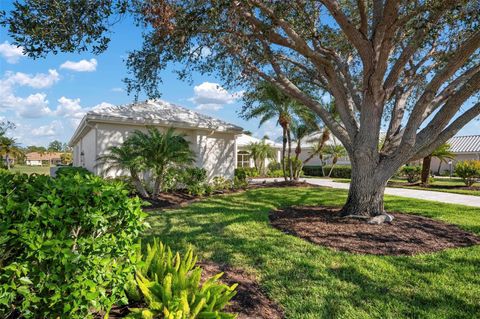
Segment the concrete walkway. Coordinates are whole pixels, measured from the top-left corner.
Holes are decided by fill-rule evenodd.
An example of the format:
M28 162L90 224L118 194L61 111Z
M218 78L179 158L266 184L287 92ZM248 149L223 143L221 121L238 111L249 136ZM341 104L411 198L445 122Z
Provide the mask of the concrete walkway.
M476 207L480 207L480 196L465 195L459 194L441 192L399 188L387 187L385 191L385 194L404 197L440 202L444 203L457 204ZM342 189L349 189L349 183L343 183L335 182L331 179L309 178L304 179L309 183L321 186ZM271 182L275 180L279 181L284 180L279 178L264 178L260 179L255 179L251 182L260 183L264 181Z

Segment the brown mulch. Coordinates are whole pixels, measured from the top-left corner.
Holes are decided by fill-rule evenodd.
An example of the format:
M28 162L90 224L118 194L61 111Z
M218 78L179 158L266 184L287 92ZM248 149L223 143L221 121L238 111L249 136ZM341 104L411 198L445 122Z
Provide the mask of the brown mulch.
M211 262L202 262L198 264L203 268L202 277L210 277L218 273L223 272L224 274L220 280L228 286L238 282L237 293L232 299L230 304L225 310L229 312L239 313L237 319L250 319L259 318L278 319L285 318L282 309L265 295L253 276L247 274L244 270L223 265Z
M225 311L233 313L238 313L237 319L280 319L284 318L283 312L279 306L268 298L262 291L255 278L241 269L218 264L211 262L200 262L196 265L203 267L202 278L206 279L221 272L225 273L220 280L228 286L238 282L237 293L232 299L230 304L226 307ZM109 316L110 319L114 319L123 318L129 314L128 308L144 307L144 305L139 304L133 305L119 307L113 306ZM97 314L96 318L103 318L103 314Z
M143 200L149 203L149 205L145 205L143 209L146 211L150 211L167 208L174 208L181 207L204 198L206 196L195 196L187 194L185 191L180 190L175 192L166 192L160 193L156 199L152 199L148 198ZM316 185L310 184L304 181L278 181L280 182L254 183L248 185L247 189L252 189L276 187L319 187ZM216 191L211 195L226 194L237 193L245 191L244 189L238 189L234 190L230 190Z
M368 224L366 220L340 217L338 208L318 207L292 207L271 212L269 216L272 225L285 232L302 238L316 244L329 247L337 250L363 254L386 255L413 255L423 253L428 253L456 247L465 247L480 244L480 237L461 229L456 226L425 217L410 214L398 213L391 213L395 218L392 223L377 225Z

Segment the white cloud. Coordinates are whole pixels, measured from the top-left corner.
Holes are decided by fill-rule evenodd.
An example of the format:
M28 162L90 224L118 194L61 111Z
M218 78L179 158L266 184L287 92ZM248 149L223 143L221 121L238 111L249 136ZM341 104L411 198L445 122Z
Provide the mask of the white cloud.
M59 99L58 98L58 103L59 103L55 112L56 116L69 116L74 115L80 112L82 109L79 98L74 99L70 99L63 96Z
M226 104L230 104L235 102L239 98L240 98L243 92L230 93L218 84L218 83L204 82L199 85L194 87L194 96L188 100L192 102L197 105L196 109L207 110L220 110Z
M83 59L77 62L69 61L69 60L64 63L59 67L62 69L67 69L78 72L91 72L96 71L97 64L97 60L93 58L89 60L87 60Z
M36 93L30 95L25 98L17 97L12 101L12 105L14 105L18 116L25 118L37 118L50 115L52 114L52 112L48 105L49 103L46 98L46 94L42 93Z
M56 120L54 120L49 124L38 127L31 130L31 134L36 137L49 137L57 135L63 130L63 126L61 122Z
M12 44L11 43L10 45L8 41L6 41L1 44L0 45L0 55L4 57L7 62L11 64L14 64L18 62L20 58L24 56L23 51L23 47L18 47Z
M4 77L0 81L0 111L10 110L14 110L18 116L26 118L36 118L52 114L47 98L45 93L40 92L31 94L25 97L20 97L15 94L15 88L18 86L28 86L34 88L46 88L51 86L59 80L59 73L55 70L49 70L48 73L39 73L34 75L18 72L6 72Z
M27 86L38 89L43 88L47 88L59 81L60 77L58 73L55 69L51 69L46 73L28 74L20 72L12 73L14 72L7 72L4 81L3 79L1 84L11 86L17 85L22 86Z
M123 92L124 90L122 88L118 87L115 87L110 90L113 92Z

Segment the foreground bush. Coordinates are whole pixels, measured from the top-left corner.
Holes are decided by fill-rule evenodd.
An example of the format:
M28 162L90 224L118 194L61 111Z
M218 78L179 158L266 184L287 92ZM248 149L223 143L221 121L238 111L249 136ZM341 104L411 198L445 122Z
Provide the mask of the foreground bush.
M90 318L93 310L103 310L108 312L112 304L120 304L127 301L125 294L126 283L132 278L135 262L136 239L143 229L143 214L140 208L141 204L139 198L129 198L122 182L108 182L89 174L61 174L56 178L41 175L11 174L2 170L0 179L0 317L45 318Z
M183 259L178 252L174 255L168 246L154 240L152 245L148 244L145 253L141 258L136 274L136 286L132 284L127 292L131 300L144 302L147 307L130 309L132 313L127 318L161 318L184 319L207 318L234 318L237 316L221 311L236 293L237 284L230 286L218 282L223 273L216 275L201 283L202 268L196 266L197 258L190 247Z
M402 176L406 177L408 182L411 183L413 183L419 181L421 177L422 167L420 166L404 166L403 168L402 166L401 172Z
M465 185L469 187L473 185L476 181L480 179L480 160L465 160L467 161L462 161L457 163L455 166L455 173L460 177L461 177L465 184Z

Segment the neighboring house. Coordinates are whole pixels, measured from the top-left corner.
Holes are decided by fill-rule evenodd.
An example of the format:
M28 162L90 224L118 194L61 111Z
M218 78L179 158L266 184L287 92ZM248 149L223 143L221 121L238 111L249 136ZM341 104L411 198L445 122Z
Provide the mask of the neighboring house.
M440 163L439 158L432 158L431 168L434 173L438 172L442 173L451 169L453 170L457 162L467 160L480 160L480 135L472 135L468 136L454 136L447 142L450 146L450 150L455 154L455 158L449 163L450 161Z
M57 165L61 163L61 157L62 153L60 152L47 152L43 153L35 152L30 152L25 155L25 161L26 165L31 166L53 165Z
M236 137L242 133L243 129L237 126L190 110L161 100L149 101L119 106L107 107L90 111L84 117L75 132L69 143L73 150L73 165L84 167L98 175L102 175L106 168L98 164L97 159L108 151L108 147L121 145L129 135L135 130L145 131L147 126L154 126L160 129L165 129L171 127L175 128L178 133L184 134L196 156L195 166L206 168L209 180L215 176L222 176L226 178L233 178L236 165ZM109 171L108 176L112 177L124 174L120 171Z
M263 140L244 134L237 137L237 167L254 167L254 162L248 151L248 144L260 142ZM303 162L312 154L315 143L320 140L320 133L313 133L302 139L301 150L299 157ZM282 143L278 143L267 139L262 139L274 148L276 155L275 161L281 163ZM306 166L320 166L321 162L319 156L315 155L311 160L306 163ZM350 163L348 156L338 159L337 165L349 165ZM339 140L332 135L327 143L328 144L341 144ZM296 143L292 142L291 151L292 149L291 157L295 156ZM332 163L332 159L325 156L325 162L327 165ZM266 167L272 160L266 160ZM288 153L288 145L286 150Z
M310 157L313 151L314 147L320 140L321 136L321 132L315 132L302 139L301 148L301 152L299 158L303 162ZM305 163L305 166L321 166L321 163L319 155L315 155L312 159ZM338 145L342 145L340 141L332 134L330 134L330 139L326 143L326 145L333 144ZM336 165L350 165L350 161L348 156L344 156L346 157L339 158ZM324 155L324 160L327 165L332 164L332 159ZM292 143L292 156L296 155L295 154L296 143Z
M263 141L267 144L271 146L275 151L275 159L265 159L265 166L266 168L271 161L280 162L281 158L282 144L273 141L268 139L259 139L246 134L242 134L237 137L236 143L237 145L237 167L255 167L253 159L248 150L249 145L253 143L258 143Z

